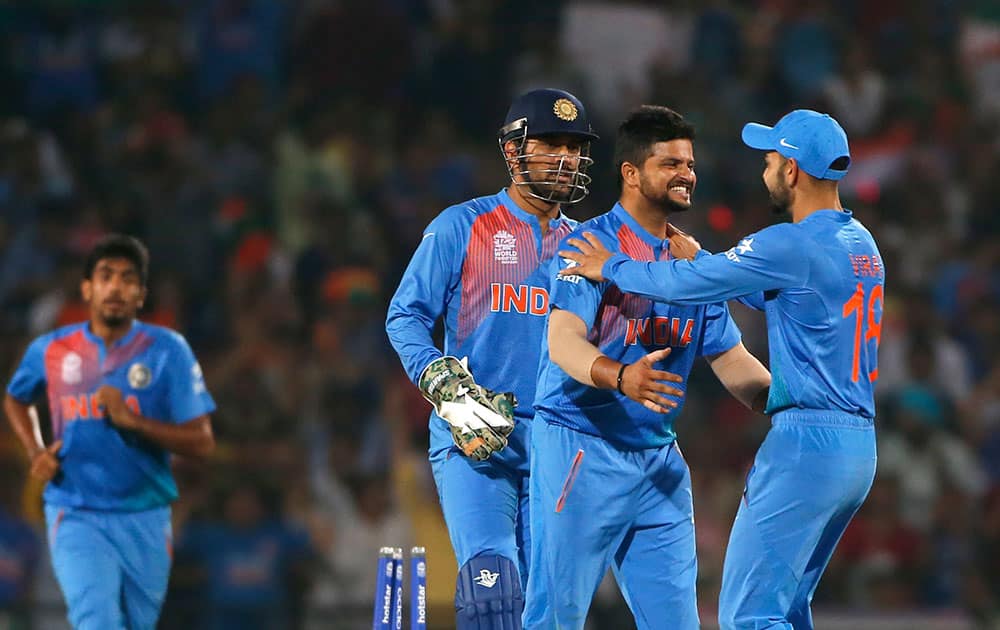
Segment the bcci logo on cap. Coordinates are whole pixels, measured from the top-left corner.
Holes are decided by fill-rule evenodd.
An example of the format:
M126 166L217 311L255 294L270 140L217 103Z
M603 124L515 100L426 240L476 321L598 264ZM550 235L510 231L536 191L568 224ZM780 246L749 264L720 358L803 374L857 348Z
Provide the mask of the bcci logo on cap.
M579 113L577 108L573 102L565 98L559 98L554 102L553 109L553 113L560 119L566 121L573 121L577 119Z

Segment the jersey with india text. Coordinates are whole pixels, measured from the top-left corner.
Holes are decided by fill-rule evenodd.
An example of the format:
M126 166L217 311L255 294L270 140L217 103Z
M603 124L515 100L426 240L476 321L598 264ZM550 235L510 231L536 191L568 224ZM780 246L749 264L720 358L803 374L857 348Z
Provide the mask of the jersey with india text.
M686 380L696 357L722 353L738 345L741 336L724 303L694 306L678 306L659 303L644 297L625 294L611 282L593 283L579 276L556 276L558 270L576 264L566 259L556 259L549 272L553 278L552 307L572 312L583 320L589 330L588 339L609 358L631 364L654 350L670 347L672 353L654 367L683 376L685 382L674 386L686 391ZM675 439L673 424L683 405L665 414L654 412L612 390L594 388L578 382L550 360L546 343L539 369L539 390L535 401L539 415L547 421L600 437L622 448L639 449L662 447ZM639 225L619 203L612 210L581 225L576 234L590 232L599 237L606 247L633 259L645 261L669 260L669 241L656 238ZM560 249L573 249L565 243Z
M725 253L699 256L695 261L637 262L616 255L604 264L603 275L626 291L676 304L699 304L745 296L744 303L763 307L766 313L772 380L766 413L773 414L786 410L833 412L874 419L873 383L878 378L877 351L881 330L885 275L882 259L871 233L846 210L818 210L800 222L774 225L746 237Z
M469 369L478 383L494 391L511 391L519 398L515 414L521 420L531 419L537 372L536 368L549 304L548 262L556 253L560 240L575 228L576 222L562 215L551 220L544 236L537 217L519 208L505 190L494 195L481 197L448 208L428 225L391 302L385 329L411 380L416 384L423 369L442 354L431 339L436 320L444 316L444 354L469 359Z
M101 385L110 385L120 389L127 406L144 417L168 423L182 423L212 412L216 406L206 388L200 368L188 344L180 334L166 328L136 321L128 333L109 347L90 331L88 323L69 325L39 337L30 344L6 391L21 403L31 404L46 393L51 420L53 441L61 439L60 471L47 485L43 498L48 505L115 511L142 511L166 505L177 498L177 488L169 466L169 452L133 432L114 427L93 396Z

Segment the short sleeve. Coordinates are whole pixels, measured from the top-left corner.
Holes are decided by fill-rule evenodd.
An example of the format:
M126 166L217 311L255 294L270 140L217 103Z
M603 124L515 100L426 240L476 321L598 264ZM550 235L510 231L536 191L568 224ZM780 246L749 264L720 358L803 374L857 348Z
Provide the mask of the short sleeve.
M577 262L557 256L550 261L552 278L550 300L552 307L568 311L576 315L585 322L588 330L593 328L595 319L603 294L606 283L594 283L582 276L574 275L558 275L559 270L574 267ZM564 241L560 245L559 250L574 249Z
M26 404L32 403L42 395L46 384L44 360L44 354L50 338L46 336L34 340L29 346L8 385L7 392L15 399Z
M741 340L741 332L731 316L727 305L723 303L707 305L705 309L705 326L699 356L713 356L729 350L738 344Z
M188 344L184 338L173 332L170 336L172 345L171 358L167 366L168 407L170 416L167 420L177 423L183 423L215 410L215 403L207 389L201 368Z

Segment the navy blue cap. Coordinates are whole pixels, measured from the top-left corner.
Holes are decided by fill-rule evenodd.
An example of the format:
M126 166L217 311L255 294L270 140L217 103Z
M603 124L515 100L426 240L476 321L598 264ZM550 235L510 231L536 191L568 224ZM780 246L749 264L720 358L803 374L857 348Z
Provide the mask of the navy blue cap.
M511 104L499 133L501 140L515 132L520 133L523 127L527 127L527 137L563 134L582 137L588 140L595 140L599 137L593 132L585 109L581 101L574 95L566 91L553 88L543 88L529 91L518 96Z
M794 158L802 170L817 179L838 180L846 175L850 164L850 152L846 133L836 120L829 115L810 110L800 109L788 113L772 127L756 123L747 123L742 130L742 140L748 146L755 149L777 152L787 158ZM842 170L831 167L839 158L848 158Z

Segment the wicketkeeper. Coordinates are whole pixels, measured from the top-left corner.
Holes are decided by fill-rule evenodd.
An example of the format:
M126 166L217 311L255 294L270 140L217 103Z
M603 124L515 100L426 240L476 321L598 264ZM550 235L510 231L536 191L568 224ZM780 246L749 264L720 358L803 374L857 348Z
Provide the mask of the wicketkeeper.
M432 404L430 458L446 522L460 569L456 589L457 627L461 630L494 628L519 629L524 602L523 589L527 578L528 530L528 442L539 357L548 307L547 263L555 254L558 243L577 223L562 214L562 207L582 200L588 193L589 142L595 138L582 103L573 95L557 89L537 89L516 98L497 137L512 181L506 189L447 208L426 229L389 308L386 330L409 376ZM443 318L445 333L444 353L434 345L432 335L437 319Z

